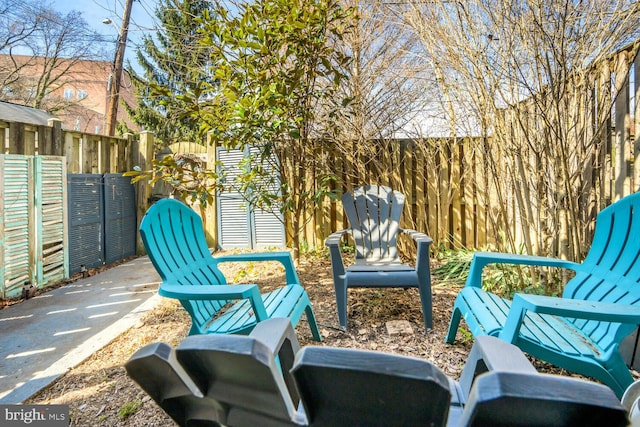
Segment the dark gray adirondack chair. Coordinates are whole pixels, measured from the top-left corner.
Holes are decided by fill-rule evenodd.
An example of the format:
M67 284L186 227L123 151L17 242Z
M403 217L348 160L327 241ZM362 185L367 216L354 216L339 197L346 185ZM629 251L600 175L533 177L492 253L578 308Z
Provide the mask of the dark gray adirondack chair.
M400 228L399 223L405 199L404 195L385 186L367 185L346 193L342 197L343 206L348 219L350 228L333 233L326 239L325 244L330 250L331 260L339 323L343 329L347 330L347 289L366 287L393 287L404 288L417 287L420 295L425 329L433 328L429 249L432 239L425 234L417 231ZM407 233L417 244L417 254L415 267L402 263L398 255L397 244L399 233ZM356 248L355 263L346 268L340 249L341 238L347 234L352 238Z
M300 350L290 322L283 318L272 318L259 323L248 336L232 335L200 335L188 337L175 349L164 343L149 344L134 354L125 365L127 372L179 426L185 426L516 426L627 426L627 413L612 391L604 385L573 378L539 374L517 347L493 337L477 337L458 383L454 381L427 360L379 352L328 347L308 346Z

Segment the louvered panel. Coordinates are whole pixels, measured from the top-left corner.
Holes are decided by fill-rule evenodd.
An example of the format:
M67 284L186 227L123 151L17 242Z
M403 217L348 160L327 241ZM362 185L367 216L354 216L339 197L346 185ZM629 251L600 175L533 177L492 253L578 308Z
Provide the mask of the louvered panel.
M68 196L68 225L69 269L70 274L79 272L83 265L87 268L93 268L104 264L104 232L103 228L104 208L104 201L102 179L102 175L88 174L69 174L67 178Z
M105 174L103 179L105 191L105 262L108 264L135 254L136 246L136 211L135 190L130 177L126 177L121 174Z
M0 286L2 286L2 298L14 298L21 295L23 283L32 279L30 265L32 259L30 255L30 240L32 236L29 219L33 200L30 179L30 160L28 156L10 155L1 155L0 160L0 182L2 186L2 197L0 197L0 263Z
M252 148L248 151L234 150L229 150L219 147L217 153L217 157L223 165L218 171L224 178L225 190L217 199L219 245L224 249L242 247L254 248L259 247L279 247L286 246L285 234L283 225L276 216L270 212L264 212L259 210L247 209L246 202L236 188L235 181L240 172L239 163L248 153L254 154L258 152L258 148ZM279 181L275 180L271 185L273 191L277 191L279 187Z
M37 201L39 214L38 240L39 255L37 277L38 287L44 287L58 282L68 276L68 247L65 243L67 231L65 215L66 211L65 193L66 187L66 161L65 157L47 156L38 156L34 158L36 174L36 186L38 197Z
M243 200L240 194L232 188L239 173L238 165L244 155L242 150L227 150L218 146L217 157L223 165L218 169L218 173L223 177L223 182L226 190L218 195L217 201L219 244L222 249L239 248L246 248L251 247L251 243L249 231L249 221L247 212L243 205Z
M285 247L286 245L283 223L278 219L281 215L276 216L276 214L258 209L254 209L254 213L255 243L256 247L264 248L267 247Z
M233 185L240 172L238 166L244 155L243 151L235 149L228 150L222 147L218 147L217 152L217 157L221 164L218 168L217 173L223 178L222 181L225 186L225 191L228 185Z
M251 246L249 231L249 224L247 212L243 206L243 200L238 196L234 197L228 194L224 193L218 197L219 238L220 245L222 249L237 248L246 248Z
M267 211L254 207L252 211L253 217L252 225L253 229L253 239L254 247L260 248L271 247L285 247L286 243L284 226L282 220L282 216L279 211L277 206L273 206L271 210ZM266 171L273 180L265 183L265 187L272 193L279 193L280 183L277 167L277 160L274 155L271 163L263 165ZM252 154L257 154L260 149L253 147L248 151Z

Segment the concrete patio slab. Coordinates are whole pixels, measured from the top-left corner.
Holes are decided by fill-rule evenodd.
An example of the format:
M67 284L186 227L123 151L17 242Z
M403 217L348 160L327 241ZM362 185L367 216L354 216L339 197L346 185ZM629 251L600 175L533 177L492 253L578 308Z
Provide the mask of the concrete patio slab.
M51 383L131 327L135 325L142 315L155 307L160 300L157 290L160 279L148 257L141 257L105 270L98 274L79 280L4 309L0 311L0 404L16 404L24 401Z

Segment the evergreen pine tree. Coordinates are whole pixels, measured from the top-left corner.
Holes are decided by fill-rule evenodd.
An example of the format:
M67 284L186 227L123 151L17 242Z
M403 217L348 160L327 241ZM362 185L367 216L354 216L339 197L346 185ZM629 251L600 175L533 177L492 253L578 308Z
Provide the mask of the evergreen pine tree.
M198 31L200 26L198 18L210 7L210 2L205 0L165 0L158 3L155 14L159 23L157 31L143 37L140 47L135 54L141 69L139 74L129 66L138 103L137 107L126 106L132 121L146 130L154 132L156 139L159 143L169 144L180 141L189 141L204 144L204 135L199 130L199 124L184 113L191 109L183 101L182 95L189 94L188 99L192 99L202 85L209 80L206 64L208 57L207 49L199 43L203 35Z

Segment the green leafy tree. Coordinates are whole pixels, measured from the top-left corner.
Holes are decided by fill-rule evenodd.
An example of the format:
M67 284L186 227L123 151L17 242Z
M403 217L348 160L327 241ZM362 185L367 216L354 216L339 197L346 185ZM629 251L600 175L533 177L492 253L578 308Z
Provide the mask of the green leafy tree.
M349 60L336 45L350 27L350 13L334 0L264 0L256 2L237 2L230 9L218 8L219 19L208 19L204 25L207 46L214 50L212 65L219 86L212 88L210 101L204 103L196 114L211 131L214 142L230 148L250 146L255 152L244 160L242 171L234 183L254 208L274 211L279 210L287 220L286 228L296 259L301 245L300 234L313 209L324 197L332 196L331 183L334 177L317 152L322 135L332 131L330 118L341 105L335 98ZM316 176L313 182L308 181L308 176Z
M187 113L189 107L183 101L183 95L198 93L200 85L208 81L208 48L201 43L203 36L201 23L197 18L210 8L210 2L205 0L165 0L156 7L156 15L159 27L157 32L144 36L140 47L137 51L137 60L142 71L138 73L129 66L129 71L133 77L138 103L137 107L125 106L133 122L155 133L157 140L167 144L183 140L205 143L198 124Z
M246 197L247 204L255 208L281 213L297 260L301 244L300 233L314 208L323 198L333 195L331 181L335 178L316 151L323 135L331 131L331 118L346 102L337 102L335 97L349 59L336 45L350 27L351 15L334 0L264 0L253 2L218 2L209 10L205 10L201 20L202 48L211 54L202 74L212 79L200 79L184 93L172 93L168 86L149 85L149 97L166 96L166 102L179 102L188 112L189 120L199 123L202 129L210 134L212 142L230 149L249 149L250 155L242 162L240 175L228 183L221 176L207 175L209 185L198 186L197 199L210 200L214 190L234 188ZM165 162L156 162L155 179L179 185L180 165ZM149 170L141 176L150 176Z

